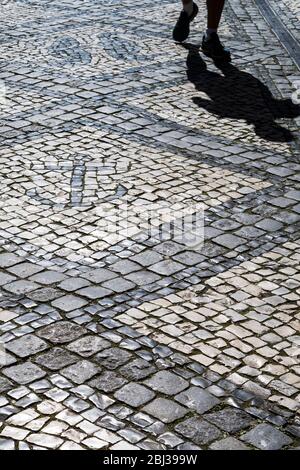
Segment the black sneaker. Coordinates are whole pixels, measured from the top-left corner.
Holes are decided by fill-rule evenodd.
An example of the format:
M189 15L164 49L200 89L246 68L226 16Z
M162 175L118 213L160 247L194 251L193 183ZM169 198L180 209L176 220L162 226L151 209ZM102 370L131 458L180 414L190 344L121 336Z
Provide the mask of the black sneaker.
M219 62L230 62L231 58L230 51L223 46L219 39L218 34L214 32L210 34L210 39L206 40L205 35L203 36L202 45L202 50L205 55L213 59L214 61Z
M193 2L193 11L192 15L189 16L184 10L182 11L176 24L173 31L173 39L177 42L181 42L185 41L188 37L190 32L190 24L194 19L197 15L199 10L197 5Z

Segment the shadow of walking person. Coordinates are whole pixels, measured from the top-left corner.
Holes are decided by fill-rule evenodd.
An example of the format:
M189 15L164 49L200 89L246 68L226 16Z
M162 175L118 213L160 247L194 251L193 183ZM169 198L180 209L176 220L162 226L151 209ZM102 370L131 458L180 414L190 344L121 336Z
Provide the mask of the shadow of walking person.
M287 142L293 140L293 135L289 130L279 125L275 120L281 118L294 118L300 115L300 106L295 104L289 99L278 100L272 96L272 94L266 85L249 73L241 71L236 67L230 63L224 64L215 64L222 73L219 73L207 70L207 66L199 54L199 48L191 45L185 44L185 46L189 51L187 59L187 74L189 81L193 83L198 91L204 92L209 99L198 97L193 98L194 103L203 108L209 112L222 118L228 118L240 120L244 120L249 124L254 126L256 135L266 140L274 142Z

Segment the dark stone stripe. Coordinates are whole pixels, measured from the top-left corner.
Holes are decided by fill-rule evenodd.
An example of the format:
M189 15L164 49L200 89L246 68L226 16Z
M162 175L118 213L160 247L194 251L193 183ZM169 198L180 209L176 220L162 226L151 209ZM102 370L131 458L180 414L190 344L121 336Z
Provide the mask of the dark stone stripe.
M282 22L280 18L270 5L269 6L268 0L255 0L257 5L265 19L270 24L271 28L287 51L300 70L300 47L298 43Z

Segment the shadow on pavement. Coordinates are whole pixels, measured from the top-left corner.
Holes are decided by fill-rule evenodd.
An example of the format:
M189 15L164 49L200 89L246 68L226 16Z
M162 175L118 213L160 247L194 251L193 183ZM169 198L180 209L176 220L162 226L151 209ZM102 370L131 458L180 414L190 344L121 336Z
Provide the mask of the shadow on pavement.
M266 140L276 142L285 142L293 140L293 135L289 130L279 125L275 120L281 118L294 118L300 115L300 106L295 104L289 99L278 100L272 96L272 94L266 85L249 73L240 70L235 66L231 64L214 64L222 73L215 72L207 70L207 66L203 59L201 58L198 47L190 44L184 44L184 48L188 49L187 66L187 74L189 81L193 83L198 91L205 92L209 99L198 97L193 98L194 103L203 108L209 112L222 118L228 118L240 120L243 119L249 124L254 125L255 133L260 137Z

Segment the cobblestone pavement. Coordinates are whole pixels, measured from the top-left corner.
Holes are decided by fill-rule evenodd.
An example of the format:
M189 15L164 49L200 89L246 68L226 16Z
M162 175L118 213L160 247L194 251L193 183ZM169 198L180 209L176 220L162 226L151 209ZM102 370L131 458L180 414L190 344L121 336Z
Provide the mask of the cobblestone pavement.
M0 385L0 449L279 449L300 447L299 387L300 254L299 221L299 107L290 100L300 75L292 58L271 29L253 0L228 0L221 34L232 50L232 65L221 69L202 57L197 47L205 21L205 3L199 1L200 13L187 46L174 45L169 35L178 13L178 0L142 1L19 0L1 3L1 72L0 321L2 347ZM171 223L158 221L150 233L144 216L152 207L173 213L193 207L199 236L204 219L204 243L187 244L172 234ZM282 22L296 38L298 1L281 0L276 8L284 10Z

